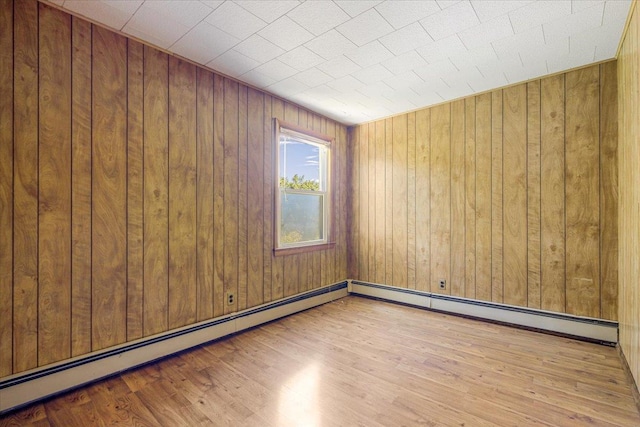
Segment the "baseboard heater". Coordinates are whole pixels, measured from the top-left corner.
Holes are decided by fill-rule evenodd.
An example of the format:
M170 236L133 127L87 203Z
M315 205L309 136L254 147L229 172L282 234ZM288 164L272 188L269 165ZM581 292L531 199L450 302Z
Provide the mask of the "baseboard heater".
M612 345L618 342L618 326L617 322L520 307L497 303L487 302L420 291L358 281L349 281L349 294L367 296L433 310L451 313L556 333Z
M260 306L189 326L124 344L104 351L97 352L7 377L0 382L0 414L19 408L35 401L73 389L86 384L153 361L167 356L286 316L348 296L348 283L344 281Z

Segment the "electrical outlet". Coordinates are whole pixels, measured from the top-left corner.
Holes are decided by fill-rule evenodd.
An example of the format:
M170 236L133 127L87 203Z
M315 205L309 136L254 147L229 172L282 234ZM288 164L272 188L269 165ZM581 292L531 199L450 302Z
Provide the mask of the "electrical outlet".
M233 292L231 291L227 291L226 293L226 297L227 305L231 306L235 304L235 296Z
M442 289L446 289L446 279L440 279L439 282L439 288Z

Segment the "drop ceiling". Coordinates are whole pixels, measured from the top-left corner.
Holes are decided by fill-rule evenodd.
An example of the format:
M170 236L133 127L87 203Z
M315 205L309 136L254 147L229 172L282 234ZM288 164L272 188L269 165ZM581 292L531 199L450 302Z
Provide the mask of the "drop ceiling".
M550 1L502 0L396 0L376 1L354 0L193 0L49 0L68 11L173 53L243 82L299 104L348 125L369 121L600 61L614 58L631 4L631 0L554 0Z

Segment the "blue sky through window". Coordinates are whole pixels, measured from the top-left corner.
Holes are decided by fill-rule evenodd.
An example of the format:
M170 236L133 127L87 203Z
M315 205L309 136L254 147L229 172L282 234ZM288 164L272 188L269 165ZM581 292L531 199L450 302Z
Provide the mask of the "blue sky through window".
M304 176L304 180L319 180L320 176L320 167L319 163L320 159L320 148L315 145L304 143L294 140L281 138L279 146L280 153L280 177L287 177L290 181L294 175Z

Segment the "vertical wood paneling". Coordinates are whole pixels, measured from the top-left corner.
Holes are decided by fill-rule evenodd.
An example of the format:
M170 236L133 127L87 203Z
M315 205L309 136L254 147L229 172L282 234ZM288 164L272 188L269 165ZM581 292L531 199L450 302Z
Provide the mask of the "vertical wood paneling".
M376 256L376 247L375 243L376 233L376 217L375 202L376 186L375 173L376 165L375 161L376 151L376 132L375 123L368 123L368 138L367 142L368 152L368 157L367 162L368 168L367 172L368 190L367 198L368 214L368 245L369 249L368 264L368 281L375 282L377 273Z
M348 175L346 159L347 157L347 148L349 144L346 126L339 126L338 133L338 148L335 159L338 159L336 166L340 172L336 185L340 186L340 194L337 206L337 214L336 218L343 218L338 221L338 238L339 250L337 254L337 268L338 276L337 280L344 280L348 278L347 271L347 239L348 231L346 227L346 220L349 211L347 203L347 187ZM310 275L313 273L310 269Z
M273 250L274 244L273 239L274 235L273 224L274 205L273 182L274 173L273 168L273 147L274 147L272 126L273 122L272 117L272 98L268 95L264 95L264 125L263 130L264 161L263 176L264 208L263 215L264 229L263 233L264 243L263 251L264 263L263 276L264 302L268 302L272 300L272 270Z
M248 154L247 150L248 142L247 136L248 128L248 92L246 86L240 84L239 89L238 143L238 197L239 201L238 208L238 263L237 298L238 302L237 309L240 310L247 308L247 278L248 274L247 247L247 219L248 215L247 196L247 172Z
M567 312L572 314L596 317L600 315L599 232L599 127L599 103L599 68L597 66L566 73L566 166L566 264Z
M415 113L409 113L407 127L408 137L407 164L407 283L408 287L411 289L416 289L416 191L415 187L416 177L416 117ZM372 202L371 206L375 207L375 202ZM372 175L375 176L375 169Z
M476 97L476 163L476 188L475 201L476 211L475 228L476 232L475 239L475 269L475 298L480 300L491 301L492 297L491 275L492 267L492 157L492 104L491 94L486 94Z
M13 121L14 143L14 186L13 283L13 372L23 371L37 366L38 288L38 261L37 257L38 227L38 73L38 32L37 19L38 3L34 0L28 1L14 2L14 102Z
M615 60L600 65L600 253L601 317L605 319L618 320L618 165L617 152L618 146L618 116L617 93L618 88L617 79L617 66Z
M299 282L299 271L298 254L285 256L283 260L284 270L284 274L283 278L284 282L284 296L286 297L294 294L298 292ZM291 105L284 103L284 120L289 123L297 124L299 117L297 108Z
M528 234L527 251L528 272L527 276L528 306L534 308L541 308L540 277L541 272L540 223L540 145L541 138L540 133L541 112L540 107L540 80L527 83L527 212L527 228Z
M283 257L272 257L272 300L282 299L284 295L283 279L284 267L284 261ZM284 120L284 104L280 99L272 98L272 117L282 121ZM271 156L272 156L272 174L268 181L271 182L278 172L275 171L276 165L275 160L275 156L277 156L277 145L274 145ZM275 138L273 134L275 130L271 129L271 139ZM275 193L272 197L274 201L276 200Z
M504 262L504 303L523 306L527 306L527 219L526 154L526 132L527 108L526 85L519 85L504 89L504 118L503 161L504 167L503 176L505 185L503 189L504 201Z
M224 89L224 138L223 142L224 152L224 244L224 289L225 293L224 314L237 311L237 303L238 289L237 285L238 275L238 218L239 200L238 193L239 143L238 139L239 90L239 84L226 78L223 83ZM226 292L232 292L236 295L233 304L227 304L226 297Z
M451 151L451 270L450 274L451 280L448 288L451 294L457 296L465 296L465 189L465 127L466 123L465 104L464 100L452 102Z
M197 205L196 222L197 232L196 267L197 276L196 292L197 310L196 317L198 321L214 317L214 276L215 272L214 263L214 124L213 116L214 100L214 75L210 72L197 68L196 113L196 141L197 181L196 185Z
M407 146L406 142L407 138L407 115L393 117L393 141L391 142L393 151L393 161L392 166L393 172L393 190L392 194L393 214L393 250L392 254L393 260L393 285L407 288L407 204Z
M127 340L140 339L144 334L143 322L144 316L144 253L143 238L144 208L143 155L144 135L143 130L144 80L144 45L128 39L127 80L127 229Z
M168 321L168 56L145 45L144 50L144 253L144 333L145 337L168 329Z
M360 204L359 193L359 173L358 166L359 154L358 150L360 142L360 128L351 128L349 132L349 137L350 145L348 149L348 168L350 172L349 186L349 195L348 202L350 208L348 212L349 216L348 225L349 234L348 239L348 263L349 277L360 277L359 270L359 263L358 258L360 257L359 246L359 208Z
M430 171L430 202L431 240L430 246L431 264L431 279L430 288L432 292L443 293L448 293L448 290L440 290L438 284L439 280L443 279L450 283L451 217L451 195L450 188L451 160L450 156L451 132L451 111L450 104L445 104L433 108L431 112L431 148Z
M430 289L430 263L431 261L430 252L430 160L431 110L420 110L416 112L416 258L416 289L426 291Z
M326 258L323 262L323 267L326 271L325 281L322 285L336 282L335 272L336 274L335 256L337 251L334 249L332 250L325 250ZM335 141L337 137L336 130L336 125L333 121L325 119L326 123L326 128L325 135L326 135L333 139L334 143L331 150L335 150ZM298 255L299 269L299 282L306 281L306 272L302 268L302 261L306 256L308 254L303 253ZM333 184L333 194L334 200L337 195L337 191L335 181ZM336 239L335 229L333 235L332 233L334 244ZM333 179L336 179L335 171L333 171ZM299 284L299 291L303 290L302 289ZM302 110L298 113L302 116ZM330 166L331 168L336 166Z
M224 171L224 78L218 75L214 75L214 87L213 91L214 103L214 112L213 125L214 129L213 154L213 206L214 224L213 228L214 250L213 300L213 306L214 316L219 316L223 314L225 309L224 292L224 235L225 231L224 224L224 190L225 186Z
M369 126L365 125L358 128L360 132L358 150L359 148L359 183L357 196L359 199L359 230L358 230L360 254L359 263L359 277L369 280L369 243L369 232L368 221L369 217L368 213L369 209L368 197L369 189L369 171L368 167L369 159L368 155L369 139Z
M385 283L393 284L393 205L393 148L392 144L393 138L393 120L389 118L385 120L385 212L384 218L385 222Z
M498 90L491 93L492 103L492 117L491 121L492 131L492 155L491 188L492 194L491 221L492 225L491 248L492 269L491 276L491 299L495 302L503 302L504 290L504 268L503 264L504 246L504 236L503 229L504 225L503 204L503 185L504 181L503 170L503 90Z
M168 150L169 164L169 312L168 327L175 328L196 322L196 257L192 256L196 253L196 150L196 69L192 64L170 57L169 62L169 146Z
M38 364L43 365L70 357L71 341L70 336L71 326L71 199L71 20L69 15L40 4L39 25L41 30L39 34L39 158L38 165L39 175L38 256L39 278L38 301ZM61 258L60 254L69 254Z
M93 30L92 109L92 264L92 350L105 348L126 341L126 336L126 161L127 147L126 78L126 39L94 25Z
M248 178L248 234L247 238L248 244L248 284L247 305L251 307L260 304L264 301L264 289L262 285L264 272L264 236L262 231L264 227L264 206L265 206L263 181L264 175L264 95L256 90L249 88L248 95Z
M564 311L565 307L565 183L564 165L565 161L564 140L564 107L565 101L564 74L543 79L541 83L541 245L541 308L546 310L559 311Z
M472 97L465 100L465 207L465 281L464 296L468 298L475 298L476 292L476 97Z
M13 299L13 178L14 174L13 113L13 1L3 0L0 4L0 91L3 95L0 99L0 346L3 350L0 354L0 377L10 375L13 370L12 337Z
M376 276L373 280L377 283L385 283L386 275L386 238L385 196L386 192L385 167L386 150L385 139L386 135L385 120L380 120L375 122L375 183L376 195L374 209L376 218L375 239Z
M312 286L313 280L312 272L313 268L309 269L309 254L303 253L298 255L298 273L299 279L298 288L300 292L309 290ZM300 109L298 112L298 125L308 129L308 115L307 111ZM333 190L335 195L338 190L334 184Z

